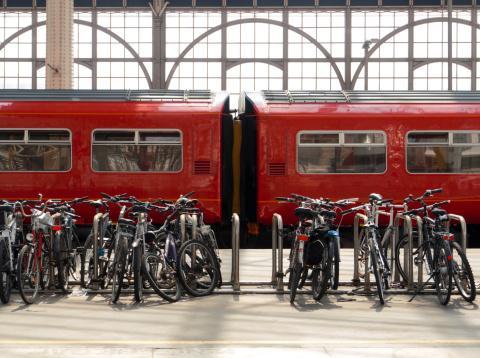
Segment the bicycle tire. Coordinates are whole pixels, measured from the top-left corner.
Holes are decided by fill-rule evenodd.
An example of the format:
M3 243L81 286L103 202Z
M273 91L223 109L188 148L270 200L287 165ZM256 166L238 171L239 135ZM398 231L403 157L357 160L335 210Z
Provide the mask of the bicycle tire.
M197 240L190 240L181 245L178 255L177 266L177 273L180 281L183 287L191 296L198 297L209 295L218 284L218 275L215 263L216 259L209 246L202 242ZM199 280L196 278L202 275ZM201 280L203 278L207 281Z
M0 241L0 301L5 304L9 302L11 293L12 285L13 284L12 279L12 274L10 270L10 257L7 246L5 240L10 240L5 238Z
M320 265L322 267L317 267L313 269L312 276L312 296L316 301L320 301L325 294L328 288L329 281L331 277L332 257L328 253L325 261L325 256Z
M33 304L38 294L40 283L40 269L38 263L38 257L34 251L37 248L33 248L29 245L24 245L19 253L17 263L17 280L19 292L22 299L26 304ZM29 284L28 288L23 285ZM33 273L35 276L32 282Z
M112 283L112 292L111 299L112 303L116 303L118 300L120 295L125 272L126 261L128 252L127 241L125 237L119 237L118 239L116 248L114 252L113 276Z
M395 250L395 265L397 270L405 283L408 284L408 278L403 268L400 257L400 252L402 248L406 245L408 241L406 237L403 237L402 239L397 242Z
M299 282L301 278L302 270L303 272L301 263L297 262L295 262L290 273L291 277L290 288L290 303L293 304L295 300L299 284Z
M92 274L91 273L91 267L93 255L93 235L94 234L90 233L87 238L84 245L81 256L81 264L80 279L81 287L88 288L91 278Z
M134 298L136 302L141 302L143 299L143 277L142 273L143 257L142 250L143 252L143 243L139 243L139 245L133 248L133 263L134 285Z
M436 255L434 255L434 262L435 270L434 274L435 286L437 292L437 296L439 301L442 305L446 305L449 303L453 286L453 273L451 251L447 241L443 240L436 245Z
M468 302L473 302L476 297L476 289L474 277L470 264L464 251L459 243L453 241L452 246L453 248L452 252L453 256L453 276L455 284L459 291L462 297ZM455 253L461 258L461 268L455 259L456 256Z
M144 263L145 275L153 290L162 298L169 302L175 302L179 300L181 296L181 284L177 274L176 273L176 268L169 265L168 262L166 263L168 272L165 273L163 266L164 259L162 253L147 253L144 258ZM167 279L167 283L163 285L159 283L166 281L163 278ZM168 282L168 280L172 281L174 282ZM168 293L172 292L172 294Z
M59 287L63 293L68 293L68 288L69 266L67 254L67 247L64 236L61 231L55 232L54 242L54 246L53 248L57 271L57 278Z
M373 271L375 278L377 289L377 293L379 297L379 301L383 306L385 302L384 297L384 293L383 280L378 263L378 259L377 254L374 249L372 250L371 248L370 253L370 258L372 262Z

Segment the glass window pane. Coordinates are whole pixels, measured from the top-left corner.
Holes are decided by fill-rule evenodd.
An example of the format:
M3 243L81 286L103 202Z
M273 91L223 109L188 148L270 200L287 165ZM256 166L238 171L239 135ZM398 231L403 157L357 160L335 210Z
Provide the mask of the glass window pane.
M344 138L345 143L352 144L383 144L384 142L384 135L381 133L345 133Z
M71 167L71 145L57 145L7 144L2 144L0 147L0 171L68 171Z
M453 133L453 143L457 143L466 144L466 143L470 144L472 143L479 144L479 139L480 133L474 132L476 133Z
M47 131L43 130L29 130L28 133L28 137L29 141L69 141L70 139L70 134L68 131L60 130Z
M336 148L336 173L383 173L386 169L386 148L382 146L380 147L375 147L364 146L360 147L340 147Z
M0 133L0 141L23 141L24 139L24 131L22 130L1 130Z
M180 137L180 133L178 132L140 132L140 141L142 142L173 143L181 143Z
M408 143L443 143L447 144L448 142L448 132L416 132L412 133L408 133Z
M94 134L94 141L106 141L127 142L133 142L135 138L135 132L133 131L96 131Z
M416 173L480 173L480 146L456 146L452 147L440 146L412 146L407 149L407 168L409 172Z
M339 143L339 134L337 133L304 133L300 135L300 143L303 144L317 143L324 144L330 143L337 144Z
M93 151L92 166L94 171L131 172L177 172L181 170L182 166L182 147L178 145L93 145Z
M298 147L298 171L301 173L334 173L335 165L334 166L335 158L335 147Z

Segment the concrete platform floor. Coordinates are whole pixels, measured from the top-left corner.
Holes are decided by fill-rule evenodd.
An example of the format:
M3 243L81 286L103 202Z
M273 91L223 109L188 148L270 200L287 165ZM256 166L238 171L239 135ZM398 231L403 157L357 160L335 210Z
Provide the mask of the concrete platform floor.
M179 302L170 305L154 295L147 296L144 303L135 304L131 295L122 296L118 305L109 304L109 295L89 295L76 287L69 296L51 294L43 295L37 304L25 306L18 295L14 295L8 305L0 305L0 357L60 356L67 357L101 357L108 356L131 357L314 357L346 356L365 357L480 357L480 312L476 303L468 304L456 295L447 307L441 306L434 295L421 295L409 304L410 295L387 295L386 306L379 305L376 296L341 294L329 295L320 302L314 302L309 294L300 295L294 305L289 304L288 295L278 294L213 295L209 297L193 299L186 298ZM241 251L242 263L241 279L250 281L269 280L270 251ZM475 272L480 272L480 250L470 250L469 255ZM342 268L346 279L352 276L347 264L351 258L347 250ZM229 262L224 252L224 267Z

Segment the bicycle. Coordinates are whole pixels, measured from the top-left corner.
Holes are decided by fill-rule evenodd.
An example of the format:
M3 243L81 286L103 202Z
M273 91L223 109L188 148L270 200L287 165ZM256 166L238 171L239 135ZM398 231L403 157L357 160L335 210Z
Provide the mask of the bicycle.
M378 296L381 304L385 304L384 294L387 288L388 290L391 273L389 265L383 250L378 241L380 237L378 227L378 215L381 207L391 203L392 199L385 199L379 194L373 193L369 195L369 202L365 204L352 208L342 212L343 215L361 210L365 211L367 217L367 221L364 226L364 230L360 236L360 247L359 256L355 258L366 267L370 266L370 272L374 273Z

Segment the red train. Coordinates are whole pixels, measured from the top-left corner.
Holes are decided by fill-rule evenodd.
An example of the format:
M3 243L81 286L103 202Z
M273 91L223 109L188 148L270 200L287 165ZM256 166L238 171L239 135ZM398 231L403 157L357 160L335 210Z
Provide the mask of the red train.
M175 200L179 194L194 190L204 207L206 218L209 222L220 222L223 216L229 216L231 185L231 169L229 165L231 156L232 119L228 107L228 95L224 93L213 94L208 91L154 91L150 92L130 91L108 91L101 92L79 91L0 91L0 197L12 199L36 197L37 193L43 193L46 198L59 197L67 199L87 195L94 198L99 196L100 191L117 194L125 192L143 199L163 197Z
M270 224L273 212L281 213L287 223L294 220L286 206L277 204L273 198L295 192L311 196L328 196L333 199L356 196L364 200L372 190L399 201L409 193L417 194L429 187L444 187L443 197L453 199L449 210L465 216L469 223L480 223L480 215L477 209L480 199L480 95L476 93L418 92L392 93L362 92L301 92L267 91L242 95L239 115L236 122L230 112L228 94L205 91L97 91L0 91L0 196L11 199L33 197L41 191L46 197L98 196L99 190L111 193L128 192L142 199L161 197L172 199L187 191L193 190L204 206L208 223L219 223L228 220L233 209L250 223Z
M417 92L395 93L365 92L302 92L266 91L246 95L242 104L243 136L249 143L244 142L245 170L244 193L257 193L246 197L246 216L251 221L257 220L263 224L270 224L273 212L279 212L287 222L293 222L291 207L276 203L273 198L295 192L314 197L329 195L333 199L356 196L365 201L370 192L376 192L400 202L409 193L420 195L427 188L443 187L444 191L439 197L453 200L447 210L464 216L469 223L480 223L480 95L476 93Z

